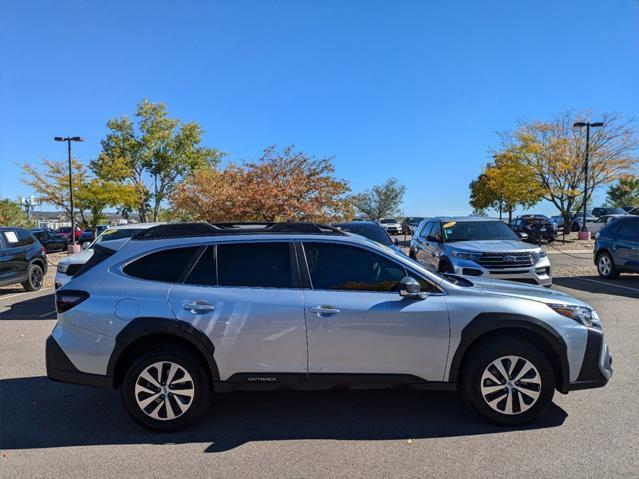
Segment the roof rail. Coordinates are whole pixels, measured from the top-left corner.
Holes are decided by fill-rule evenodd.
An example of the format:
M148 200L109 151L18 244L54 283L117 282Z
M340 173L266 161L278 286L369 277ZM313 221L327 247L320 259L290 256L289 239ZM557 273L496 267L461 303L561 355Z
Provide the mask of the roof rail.
M279 223L269 222L223 223L201 223L176 223L159 225L142 231L133 236L132 240L147 240L186 237L211 236L242 235L269 234L320 234L346 236L343 231L331 226L316 223L286 222Z

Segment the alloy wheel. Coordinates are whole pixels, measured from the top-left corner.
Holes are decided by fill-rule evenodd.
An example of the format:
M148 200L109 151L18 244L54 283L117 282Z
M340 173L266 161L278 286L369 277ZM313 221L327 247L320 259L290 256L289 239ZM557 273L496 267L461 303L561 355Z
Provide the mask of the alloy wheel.
M501 357L490 363L485 369L481 378L481 395L489 407L501 414L512 415L520 414L530 409L537 401L541 392L541 377L536 367L527 359L517 356L510 355Z
M189 372L177 363L169 361L160 361L152 364L143 369L136 381L134 392L137 405L145 414L154 419L164 421L176 419L187 412L193 403L195 391L195 384Z
M599 258L598 262L598 266L600 274L604 276L608 276L611 272L612 268L612 265L610 259L607 255L603 255Z
M34 289L38 289L42 286L43 278L43 274L42 270L38 267L33 267L30 273L30 277L29 279L31 284Z

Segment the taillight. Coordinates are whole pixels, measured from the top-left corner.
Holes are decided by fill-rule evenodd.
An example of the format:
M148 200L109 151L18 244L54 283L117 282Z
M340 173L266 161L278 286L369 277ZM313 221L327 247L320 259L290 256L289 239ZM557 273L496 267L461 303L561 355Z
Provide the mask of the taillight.
M46 254L46 249L42 244L41 246L41 252L44 254Z
M85 300L89 297L89 293L83 291L71 290L66 290L62 289L56 291L56 309L58 313L61 313L69 310L73 307Z

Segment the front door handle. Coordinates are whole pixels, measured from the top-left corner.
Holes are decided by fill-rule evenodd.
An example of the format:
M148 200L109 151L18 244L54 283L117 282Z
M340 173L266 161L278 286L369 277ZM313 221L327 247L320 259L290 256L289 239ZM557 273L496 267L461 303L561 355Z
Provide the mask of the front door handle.
M189 311L194 314L202 314L213 311L215 308L215 306L210 304L205 301L194 301L196 302L184 304L183 308Z
M313 307L312 306L311 311L315 313L320 317L324 316L333 315L340 313L340 310L333 306L321 305L319 306Z

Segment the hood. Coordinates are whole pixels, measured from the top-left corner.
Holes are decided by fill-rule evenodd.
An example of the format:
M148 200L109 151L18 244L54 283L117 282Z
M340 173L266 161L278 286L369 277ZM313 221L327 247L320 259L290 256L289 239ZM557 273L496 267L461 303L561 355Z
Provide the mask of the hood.
M592 307L586 303L569 295L559 291L539 286L524 284L511 281L486 279L478 279L474 277L463 277L474 284L469 288L483 293L520 298L546 303L557 303L580 306L584 306L592 309Z
M84 264L90 259L93 254L93 249L88 249L71 255L66 258L60 260L59 264Z
M479 240L475 241L461 241L446 243L447 247L454 249L476 252L485 252L489 253L498 252L513 252L536 251L540 248L523 242L518 240Z

